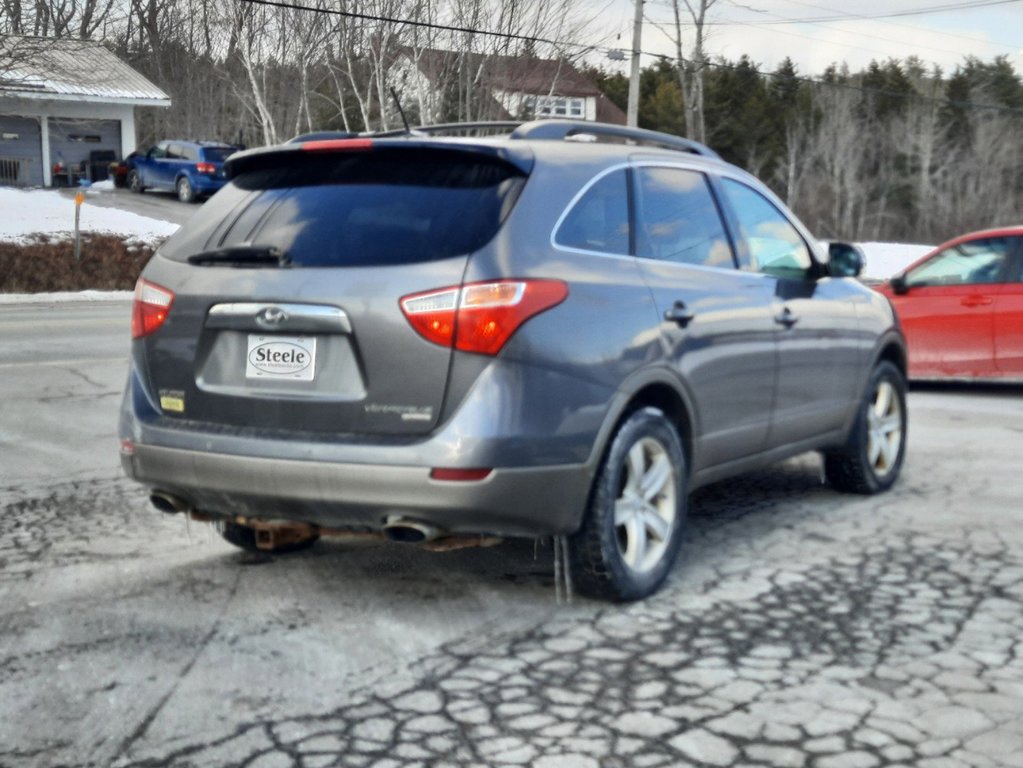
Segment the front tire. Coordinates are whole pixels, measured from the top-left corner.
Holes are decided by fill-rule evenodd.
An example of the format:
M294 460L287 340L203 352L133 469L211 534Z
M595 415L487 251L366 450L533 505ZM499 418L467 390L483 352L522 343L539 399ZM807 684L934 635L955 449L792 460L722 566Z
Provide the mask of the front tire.
M196 198L195 191L187 177L180 177L176 183L176 191L179 201L186 203L192 203Z
M138 171L133 168L127 175L126 183L131 192L139 194L144 192L145 188L141 182L141 177Z
M906 383L903 373L891 362L881 361L873 371L848 444L843 450L824 454L824 469L827 480L837 490L850 493L873 494L888 490L898 478L904 460L908 421L906 403Z
M645 408L631 414L619 428L610 445L596 478L582 526L572 537L570 551L573 582L579 591L588 596L619 601L634 601L650 595L660 587L675 561L680 547L687 504L685 461L681 440L674 426L659 409Z

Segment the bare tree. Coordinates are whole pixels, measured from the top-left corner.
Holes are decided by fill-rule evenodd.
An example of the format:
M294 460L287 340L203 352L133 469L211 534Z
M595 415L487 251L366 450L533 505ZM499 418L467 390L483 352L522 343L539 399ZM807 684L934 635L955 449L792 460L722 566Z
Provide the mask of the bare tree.
M704 76L708 61L705 47L707 14L718 0L680 0L672 0L674 16L674 29L673 40L676 50L677 71L683 96L686 133L686 137L702 142L706 141L706 131L704 109ZM682 5L692 24L694 37L690 55L686 56L684 51L683 20Z

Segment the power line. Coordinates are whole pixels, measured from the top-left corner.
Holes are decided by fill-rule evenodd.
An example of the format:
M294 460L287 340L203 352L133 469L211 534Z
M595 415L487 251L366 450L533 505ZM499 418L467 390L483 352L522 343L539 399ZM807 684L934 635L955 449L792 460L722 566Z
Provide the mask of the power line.
M240 0L248 4L274 7L289 10L306 11L315 13L369 21L468 34L534 43L543 43L557 47L576 47L590 51L601 50L598 46L587 45L509 32L501 32L413 19L400 19L393 17L320 7L307 6L282 0Z
M982 38L930 28L926 29L908 24L901 24L897 22L887 22L883 21L880 23L920 32L925 32L929 35L936 35L970 41L976 43L983 43L995 45L1015 51L1018 46L995 41L990 41ZM734 0L725 0L734 7L760 14L760 13L779 16L747 5L742 5ZM798 0L784 0L791 4L828 11L833 10L824 6ZM849 14L848 21L877 21L879 17L859 14ZM948 53L959 53L959 51L952 51L916 43L911 43L916 47ZM852 34L862 36L870 36L845 30L843 34ZM824 25L816 22L805 22L820 26ZM755 25L759 22L752 21L745 24ZM772 20L780 24L782 19ZM736 24L744 24L736 20ZM890 38L880 38L890 41Z
M873 20L935 14L955 10L961 10L1012 4L1023 2L1023 0L982 0L973 2L959 2L940 6L902 11L896 11L867 16L854 13L825 16L784 19L766 20L758 23L766 25L774 25L833 22L855 20ZM735 22L711 22L717 26L725 26Z

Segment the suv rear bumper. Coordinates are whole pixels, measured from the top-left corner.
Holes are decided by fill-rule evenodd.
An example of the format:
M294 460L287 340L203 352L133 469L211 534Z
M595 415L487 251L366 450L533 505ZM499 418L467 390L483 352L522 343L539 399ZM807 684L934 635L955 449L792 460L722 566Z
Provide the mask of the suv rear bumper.
M191 173L188 177L194 189L197 193L208 194L212 194L218 191L227 184L227 179L198 173Z
M198 510L215 514L290 520L337 528L378 531L392 515L431 524L449 533L512 536L550 535L574 531L580 523L590 481L586 465L575 465L495 469L481 481L439 481L430 478L430 468L263 458L140 444L135 444L133 453L121 457L126 474L150 488L174 494Z

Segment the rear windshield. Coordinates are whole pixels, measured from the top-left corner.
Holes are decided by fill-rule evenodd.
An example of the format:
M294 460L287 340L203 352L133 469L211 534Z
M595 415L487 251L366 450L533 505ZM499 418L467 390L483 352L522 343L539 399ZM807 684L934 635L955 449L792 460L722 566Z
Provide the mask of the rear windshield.
M239 150L233 147L203 147L203 153L204 159L208 162L217 163L221 163L225 161L227 157Z
M217 241L206 246L218 248L247 244L276 247L288 255L293 266L360 266L402 264L435 260L475 252L493 238L514 202L525 178L519 170L501 160L474 153L404 149L329 155L306 153L289 160L288 166L246 172L232 181L235 186L253 193L247 202L228 213L231 220L218 227Z

